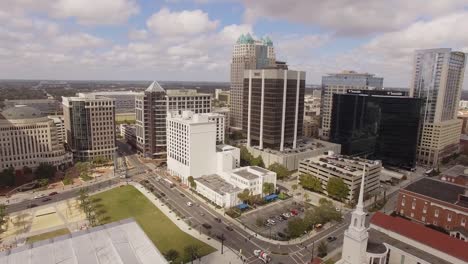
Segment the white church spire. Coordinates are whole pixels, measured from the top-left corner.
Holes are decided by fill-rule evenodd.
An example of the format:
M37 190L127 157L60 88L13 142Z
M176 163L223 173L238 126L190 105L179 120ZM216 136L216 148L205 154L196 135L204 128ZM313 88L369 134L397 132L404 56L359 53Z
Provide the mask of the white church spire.
M358 201L356 208L356 211L363 212L364 210L364 193L365 179L366 169L366 165L364 165L363 168L363 173L360 186L360 189Z

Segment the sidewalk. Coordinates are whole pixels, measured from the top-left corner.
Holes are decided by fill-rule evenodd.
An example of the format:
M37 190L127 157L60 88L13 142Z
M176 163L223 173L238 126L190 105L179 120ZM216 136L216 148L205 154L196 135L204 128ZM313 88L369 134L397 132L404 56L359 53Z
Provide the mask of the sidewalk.
M162 206L164 203L157 199L152 193L147 191L141 184L133 182L128 183L133 186L139 190L146 197L176 225L179 229L197 239L211 246L217 250L217 251L206 256L201 259L201 262L196 263L233 263L231 264L243 263L239 256L234 253L231 249L225 246L224 249L224 254L221 254L220 247L221 249L221 243L214 239L208 239L209 237L190 227L186 222L179 218L166 206Z

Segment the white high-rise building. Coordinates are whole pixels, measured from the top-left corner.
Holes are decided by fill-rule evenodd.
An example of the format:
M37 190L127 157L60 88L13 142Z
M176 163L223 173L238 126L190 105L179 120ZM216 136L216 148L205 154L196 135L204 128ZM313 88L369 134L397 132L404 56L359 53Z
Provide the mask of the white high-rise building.
M243 98L244 70L253 69L260 69L275 65L276 60L275 53L272 41L268 37L258 40L254 40L250 34L245 35L241 35L234 46L231 67L231 101L230 105L231 113L231 126L240 129L242 128Z
M167 156L168 169L171 174L180 177L183 183L187 183L188 177L192 176L195 178L208 174L217 172L217 155L216 150L217 128L220 126L224 127L224 122L218 124L217 120L210 119L210 114L195 114L190 111L183 111L181 115L176 112L168 112L166 120ZM221 114L219 118L224 118Z
M106 97L90 94L80 94L76 97L62 97L64 117L64 121L66 136L66 141L73 152L75 159L82 161L90 161L98 157L101 157L110 160L114 159L116 147L115 138L115 107L114 100Z
M423 108L421 112L421 124L420 135L417 153L417 160L419 164L436 167L445 158L451 156L459 151L459 142L461 131L462 121L457 119L458 104L460 99L466 62L466 55L462 52L454 52L448 48L438 49L419 50L415 52L414 61L413 77L410 87L410 96L423 99Z
M333 101L333 94L346 94L348 89L364 90L383 89L383 77L376 77L372 74L366 73L359 73L352 71L344 71L336 74L330 74L322 77L322 84L321 107L320 111L321 117L321 126L319 132L319 136L323 139L329 139L329 135L331 127L331 120Z

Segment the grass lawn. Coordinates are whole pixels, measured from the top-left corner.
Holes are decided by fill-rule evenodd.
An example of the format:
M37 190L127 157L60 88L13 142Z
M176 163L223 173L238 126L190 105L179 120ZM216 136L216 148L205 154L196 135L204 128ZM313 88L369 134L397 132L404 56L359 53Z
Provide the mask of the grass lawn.
M100 223L104 224L132 217L136 220L157 248L163 253L167 252L170 249L176 249L182 257L184 253L184 248L189 245L196 245L200 248L200 252L202 256L206 255L215 251L215 249L199 240L189 235L182 231L141 193L137 189L130 185L116 188L111 190L91 196L91 198L96 204L98 213L100 214L99 219L102 219Z
M33 243L39 241L56 237L67 234L70 234L70 231L66 228L62 228L64 229L60 229L53 231L34 236L28 237L26 242L29 243Z

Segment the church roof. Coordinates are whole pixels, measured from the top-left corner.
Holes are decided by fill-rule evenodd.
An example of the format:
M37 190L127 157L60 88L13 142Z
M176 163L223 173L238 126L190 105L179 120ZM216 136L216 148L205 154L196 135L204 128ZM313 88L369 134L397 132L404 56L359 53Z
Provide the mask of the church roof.
M447 254L468 262L468 251L466 242L452 237L424 226L399 217L392 217L379 212L378 212L373 215L370 222L374 225L398 234L437 250L441 251Z
M148 92L165 92L164 90L157 81L153 81L148 87L145 91Z

